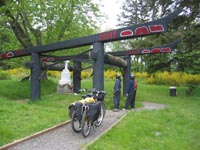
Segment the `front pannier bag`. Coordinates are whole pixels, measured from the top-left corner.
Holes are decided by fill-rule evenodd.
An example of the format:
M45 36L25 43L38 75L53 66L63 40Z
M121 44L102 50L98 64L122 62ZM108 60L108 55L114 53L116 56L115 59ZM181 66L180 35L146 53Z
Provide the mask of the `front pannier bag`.
M101 103L99 102L95 102L97 103L89 103L88 106L87 116L90 121L94 121L97 120L100 114L101 110Z

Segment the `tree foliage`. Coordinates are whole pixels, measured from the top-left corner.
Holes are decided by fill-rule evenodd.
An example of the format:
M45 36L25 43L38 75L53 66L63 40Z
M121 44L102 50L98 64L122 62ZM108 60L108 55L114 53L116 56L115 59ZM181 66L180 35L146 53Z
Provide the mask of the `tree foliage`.
M184 71L192 73L197 73L200 71L199 67L199 53L200 49L199 42L200 35L199 34L200 8L200 2L197 0L193 0L189 1L185 0L179 0L175 1L171 0L145 0L141 1L137 0L124 0L121 13L119 16L119 26L128 26L140 23L151 21L165 16L172 12L176 9L180 7L184 8L183 13L174 19L172 23L169 25L169 29L167 33L149 36L132 40L130 40L124 44L128 45L131 48L142 48L163 45L170 43L180 37L182 37L183 41L172 55L168 54L144 55L139 56L135 56L135 57L139 64L145 64L146 71L152 73L158 71L173 71L173 69L180 71ZM198 59L192 59L196 57Z
M1 42L1 50L6 51L11 49L24 48L40 45L44 45L50 43L52 43L86 35L93 33L96 29L95 22L93 18L99 16L99 10L97 5L91 2L91 0L36 0L1 0L0 3L0 19L1 31L6 30L9 32L0 32L3 33L0 38ZM10 42L10 47L5 46Z

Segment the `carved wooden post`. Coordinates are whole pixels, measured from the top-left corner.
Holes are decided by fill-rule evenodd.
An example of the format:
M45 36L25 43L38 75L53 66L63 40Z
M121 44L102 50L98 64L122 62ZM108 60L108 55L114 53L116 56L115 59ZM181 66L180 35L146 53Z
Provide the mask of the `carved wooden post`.
M126 95L126 91L128 84L129 77L131 72L131 60L130 56L128 56L125 58L127 62L127 67L125 68L124 69L123 84L123 95L125 96Z
M38 53L32 53L31 56L32 63L31 72L31 100L36 100L40 98L40 92L41 86L39 76L40 78L41 70L40 57Z
M94 63L93 68L93 88L96 88L98 90L104 90L104 43L99 42L95 42L94 44L93 42L93 58L94 62L92 63Z
M74 63L73 72L73 87L74 93L79 93L79 89L81 88L81 62L76 61L72 62Z

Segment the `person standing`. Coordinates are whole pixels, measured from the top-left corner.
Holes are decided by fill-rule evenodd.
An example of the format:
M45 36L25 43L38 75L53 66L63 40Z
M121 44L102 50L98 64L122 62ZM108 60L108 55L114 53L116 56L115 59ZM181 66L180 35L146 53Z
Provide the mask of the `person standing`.
M135 101L137 89L138 84L137 86L137 82L134 77L134 95L132 101L131 99L131 104L129 105L133 106L132 110L134 110L135 106Z
M129 105L132 110L134 110L135 106L135 94L134 81L135 83L134 79L135 79L134 75L131 74L129 79L127 88L126 92L126 96L127 96L125 104L123 110L127 110L129 107Z
M121 90L121 83L120 74L117 74L116 77L116 79L114 87L114 98L113 96L114 107L113 111L117 112L118 111L119 111L120 98Z

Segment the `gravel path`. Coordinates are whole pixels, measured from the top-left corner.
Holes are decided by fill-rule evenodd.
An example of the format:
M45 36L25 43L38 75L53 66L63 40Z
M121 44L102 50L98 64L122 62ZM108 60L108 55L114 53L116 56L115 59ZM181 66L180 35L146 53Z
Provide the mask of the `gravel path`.
M114 125L124 116L128 113L125 111L114 112L110 110L107 110L106 113L104 120L101 126L96 128L95 127L95 131L92 131L88 138L84 138L81 134L81 133L78 134L74 132L71 128L71 124L67 124L56 129L46 133L34 138L29 139L14 146L8 148L8 150L79 150L85 146L83 145L86 145L94 141L101 135L107 131ZM165 108L165 105L161 104L149 103L144 103L144 107L142 108L137 108L136 111L140 111L145 109L149 110L154 109L160 109ZM1 150L1 146L0 149Z

